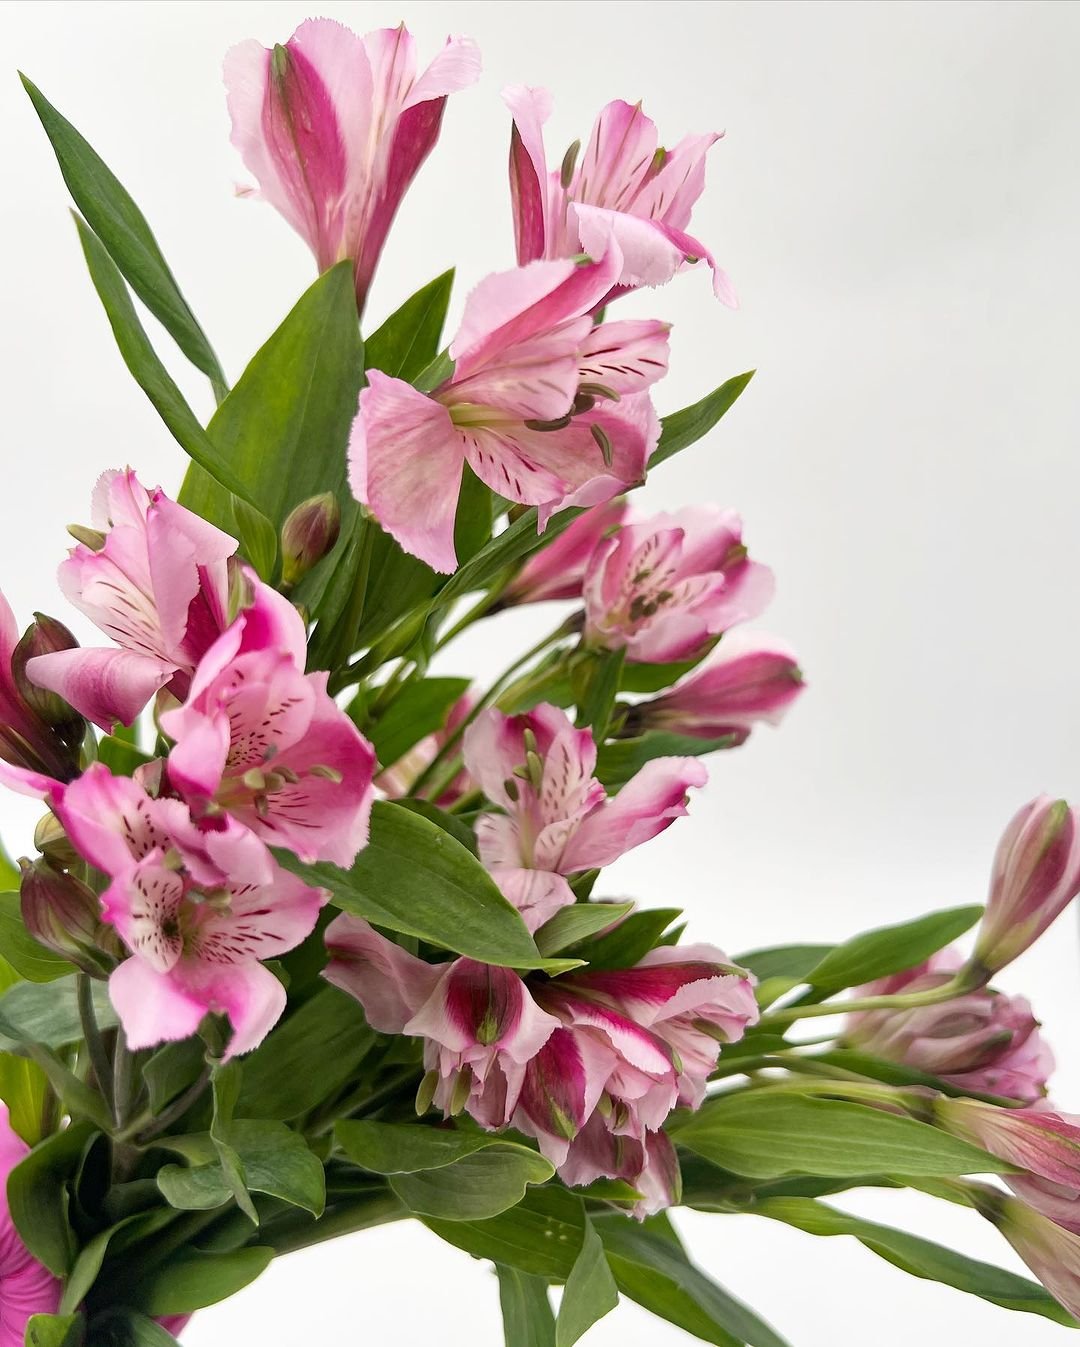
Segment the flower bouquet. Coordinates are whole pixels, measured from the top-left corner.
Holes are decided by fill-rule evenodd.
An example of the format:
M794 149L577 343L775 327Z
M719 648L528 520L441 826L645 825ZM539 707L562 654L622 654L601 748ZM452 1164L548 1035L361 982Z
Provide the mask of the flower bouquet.
M1080 891L1080 818L1065 802L1040 797L1018 811L998 845L988 901L847 939L729 954L684 932L677 909L647 910L605 891L603 868L679 820L707 779L703 758L744 745L757 723L779 721L804 687L796 659L780 641L740 630L768 605L772 573L748 553L738 515L703 503L649 518L631 502L647 475L712 431L749 383L748 373L659 418L652 397L668 366L668 324L619 316L623 294L706 269L718 299L733 304L732 286L690 226L714 135L687 136L666 150L639 104L609 103L585 142L548 161L545 90L509 88L510 192L518 266L471 280L459 327L445 344L452 273L431 279L388 316L368 319L367 293L401 198L437 140L447 98L477 79L476 47L456 37L423 69L405 27L360 36L317 19L271 50L249 41L229 53L224 71L235 144L258 192L310 243L320 273L231 387L135 202L83 136L24 78L75 204L78 237L123 362L191 462L175 499L118 462L103 471L58 579L65 598L104 633L101 648L82 647L58 618L39 614L24 632L0 599L0 781L43 802L31 857L0 859L0 1163L6 1182L0 1261L2 1347L163 1347L195 1313L250 1284L277 1255L386 1222L413 1219L495 1269L508 1347L571 1347L624 1296L707 1343L784 1347L774 1329L690 1261L668 1210L752 1213L821 1236L850 1235L904 1271L1073 1328L1080 1308L1080 1124L1046 1101L1051 1059L1028 1003L989 985ZM832 1206L829 1196L862 1186L907 1187L975 1210L998 1228L1039 1282ZM458 634L506 609L561 600L563 617L489 685L444 673ZM204 428L154 350L135 297L209 381L218 409Z

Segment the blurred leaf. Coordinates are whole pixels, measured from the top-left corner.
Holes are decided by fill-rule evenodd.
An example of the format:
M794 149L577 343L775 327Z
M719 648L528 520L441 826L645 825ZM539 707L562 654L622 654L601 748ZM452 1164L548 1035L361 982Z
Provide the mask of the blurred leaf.
M138 316L120 272L97 236L77 215L75 221L92 280L103 305L124 362L177 441L193 461L223 487L245 498L251 498L229 463L209 437L153 348Z
M10 1124L15 1132L32 1147L41 1139L43 1112L47 1088L47 1079L37 1063L26 1058L0 1051L0 1098L8 1107Z
M917 965L970 929L981 917L983 908L977 904L933 913L915 920L858 935L829 951L807 975L806 980L819 990L829 993L864 984Z
M77 1239L69 1221L69 1185L89 1144L98 1133L92 1123L78 1122L51 1136L37 1146L10 1171L7 1184L7 1198L11 1217L23 1243L31 1254L57 1276L66 1276L72 1267L78 1248Z
M26 1321L25 1340L26 1347L83 1347L85 1331L85 1320L81 1314L34 1314Z
M752 951L737 957L735 961L739 966L747 968L761 981L776 978L789 979L795 986L806 982L809 974L835 947L830 945L803 944L772 947Z
M253 1053L246 1056L237 1108L247 1117L291 1120L320 1105L349 1081L376 1040L356 1002L335 987L325 986L288 1014Z
M702 1340L723 1347L789 1347L772 1328L689 1261L679 1244L662 1233L655 1233L648 1225L640 1226L620 1216L598 1217L597 1224L618 1289L658 1316L678 1326Z
M177 1340L154 1320L129 1308L112 1307L94 1316L90 1325L91 1338L88 1347L177 1347Z
M497 1263L495 1267L499 1282L500 1304L503 1319L505 1347L555 1347L555 1319L551 1308L546 1280Z
M662 418L660 441L650 460L650 470L703 437L712 429L736 401L753 377L754 371L748 371L729 380L695 404Z
M270 520L257 509L238 497L230 495L229 499L233 522L227 531L239 539L241 553L265 583L272 583L277 568L279 535Z
M543 955L554 955L582 940L597 933L631 912L634 905L632 901L622 902L575 903L564 907L535 932L535 939L538 948Z
M454 279L454 272L451 268L424 286L401 305L365 342L364 368L375 368L393 377L411 382L437 355Z
M19 893L0 893L0 954L22 978L29 982L46 983L73 974L76 970L72 964L35 940L23 924Z
M148 1315L157 1316L186 1314L224 1300L252 1282L264 1271L274 1256L273 1248L251 1246L224 1253L205 1253L192 1249L179 1250L165 1265L144 1270L130 1288L131 1301Z
M254 357L209 424L207 434L243 488L230 488L264 514L276 532L295 505L326 490L337 493L350 521L356 508L346 484L346 448L361 381L363 352L357 321L351 262L341 262L316 280ZM181 491L180 502L227 532L235 528L229 496L196 467L190 468ZM331 556L340 555L341 542Z
M772 1198L759 1201L753 1208L754 1213L778 1220L817 1236L850 1235L882 1258L913 1276L939 1282L1009 1309L1037 1314L1072 1328L1080 1327L1074 1318L1038 1284L1011 1272L976 1260L916 1236L841 1212L811 1198Z
M55 1049L82 1040L82 1027L78 1009L75 976L69 975L46 984L18 983L0 996L0 1048L12 1050L26 1044L36 1044ZM94 1010L99 1026L102 1030L116 1027L118 1022L104 983L94 982L93 987Z
M305 865L286 852L277 852L280 863L309 882L330 888L335 905L382 927L424 939L430 943L485 962L524 969L549 966L537 950L517 911L507 902L477 858L451 836L420 815L389 802L374 803L370 840L348 873L330 864Z
M620 682L620 690L635 693L652 693L668 689L700 664L707 653L717 643L713 641L691 660L666 663L626 663Z
M20 77L55 151L64 179L79 210L141 300L167 330L190 361L209 378L218 398L226 391L225 378L215 354L177 284L141 211L115 176L78 131L47 100L28 78Z
M591 727L598 745L604 740L613 709L625 658L625 650L621 648L590 656L575 671L575 696L578 707L577 728Z
M615 1281L605 1255L604 1245L592 1224L586 1216L582 1246L566 1283L559 1310L556 1328L556 1347L572 1347L594 1324L617 1306L619 1297Z
M681 909L648 909L631 913L612 931L594 940L584 942L570 952L587 961L592 969L616 969L632 967L654 948L665 929L681 915Z
M20 884L21 874L19 867L11 859L2 843L0 843L0 891L17 890Z
M615 740L599 746L596 774L610 793L624 786L647 762L663 756L701 756L714 752L739 746L744 736L735 734L709 739L686 736L660 731L651 731L639 737Z
M137 768L152 760L151 755L143 752L127 738L119 735L105 735L100 739L97 749L98 760L104 763L114 775L131 777Z
M188 1039L166 1044L155 1051L142 1067L142 1074L148 1088L151 1112L159 1114L167 1104L194 1083L206 1066L206 1047L200 1038L194 1036Z
M930 1176L1012 1172L1009 1165L927 1124L859 1104L762 1089L709 1099L699 1112L678 1123L674 1134L679 1146L689 1148L722 1167L750 1177L769 1178L803 1174L837 1177L864 1175Z
M380 764L385 767L394 764L421 740L444 726L450 709L468 689L470 680L466 678L439 677L418 680L408 684L394 696L387 709L366 727L362 727L375 748Z

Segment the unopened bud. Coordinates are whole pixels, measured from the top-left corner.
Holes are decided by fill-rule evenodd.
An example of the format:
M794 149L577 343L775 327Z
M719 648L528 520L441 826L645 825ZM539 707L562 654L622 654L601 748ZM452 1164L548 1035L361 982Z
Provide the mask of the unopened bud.
M69 524L66 531L78 542L95 552L101 551L105 547L106 535L102 531L76 524Z
M74 963L84 971L101 976L121 953L115 934L101 920L99 898L90 888L72 875L58 870L46 859L24 863L20 892L23 922L31 935L42 945Z
M58 866L63 867L77 863L80 858L56 815L50 809L37 823L34 834L34 843L37 850Z
M282 582L287 587L294 586L324 557L334 548L340 534L341 514L337 499L333 493L325 492L311 498L296 506L285 520L281 533L283 563L282 568Z
M58 738L68 749L77 749L84 739L87 726L82 716L57 694L36 685L27 675L27 663L35 657L78 648L78 641L64 624L44 614L35 613L35 619L14 649L11 661L12 675L21 698L31 712L45 725L55 731Z
M572 182L577 159L581 146L581 142L579 138L570 145L564 155L560 168L560 183L564 190L569 189Z

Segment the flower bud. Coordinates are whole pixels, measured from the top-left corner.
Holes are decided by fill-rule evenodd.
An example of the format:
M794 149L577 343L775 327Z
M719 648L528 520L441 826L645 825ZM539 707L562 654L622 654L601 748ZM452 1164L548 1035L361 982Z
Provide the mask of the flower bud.
M1075 1189L1080 1187L1080 1118L1043 1107L1012 1109L963 1098L938 1098L933 1103L934 1122L946 1131L984 1149L997 1158L1049 1181Z
M340 507L333 493L325 492L308 499L295 507L286 518L281 530L282 552L282 583L290 588L296 584L324 557L333 549L339 537L341 517Z
M81 858L70 841L64 828L57 816L50 810L44 814L35 827L34 844L38 851L48 858L58 869L77 863Z
M1002 837L995 856L989 900L977 938L974 954L966 972L969 983L978 985L1022 954L1051 924L1080 890L1080 829L1077 811L1064 801L1042 795L1023 807L1014 817Z
M981 1214L993 1223L1027 1266L1057 1301L1075 1316L1080 1314L1080 1237L1020 1200L1007 1197L991 1189L979 1187L974 1196L974 1204Z
M85 971L99 976L108 970L121 952L116 936L101 920L100 902L93 890L72 875L57 869L45 859L30 863L24 861L20 892L22 917L27 930L42 945L74 963Z
M27 677L26 667L29 660L35 657L78 648L78 642L67 627L55 619L41 613L35 613L35 619L16 646L11 661L12 675L24 703L38 719L53 730L64 745L74 751L82 744L87 728L85 719L56 693L38 686Z

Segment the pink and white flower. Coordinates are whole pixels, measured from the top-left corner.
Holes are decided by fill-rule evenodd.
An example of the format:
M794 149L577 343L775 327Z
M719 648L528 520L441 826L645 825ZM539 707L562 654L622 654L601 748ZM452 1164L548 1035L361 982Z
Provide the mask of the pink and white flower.
M548 90L517 86L505 90L503 96L513 116L510 161L510 184L519 265L540 258L570 257L583 252L599 255L614 240L623 259L616 290L663 284L689 264L704 260L712 270L714 294L731 307L737 303L730 281L702 242L688 234L692 209L704 187L706 153L721 136L717 133L685 136L670 152L659 146L656 127L638 105L615 100L600 111L579 166L576 162L577 145L570 147L560 169L548 170L542 130L551 112L552 100Z
M464 734L464 765L490 801L504 812L482 814L476 828L480 857L506 897L517 907L530 930L534 930L574 897L565 876L608 865L619 856L657 835L685 813L688 789L705 785L707 770L696 758L659 758L648 763L611 799L594 775L597 749L589 729L575 729L563 710L543 703L524 715L507 716L493 708L482 712Z
M6 1194L9 1173L30 1153L30 1148L12 1128L6 1104L0 1103L0 1347L23 1347L27 1323L33 1315L49 1315L58 1313L63 1287L61 1282L26 1249L12 1219Z
M561 599L580 599L587 564L599 542L624 522L628 504L620 497L587 510L551 543L532 555L504 591L501 602L504 606Z
M980 1210L999 1230L1024 1262L1055 1299L1075 1316L1080 1315L1080 1235L1057 1223L1024 1201L992 1195L987 1191L983 1201L975 1201Z
M1041 1106L1018 1109L1004 1108L974 1100L941 1098L934 1101L934 1120L945 1129L983 1148L991 1154L1036 1176L1073 1189L1080 1189L1080 1118Z
M935 1075L960 1088L1032 1104L1043 1098L1054 1063L1052 1051L1039 1035L1039 1026L1026 999L980 988L939 1004L922 1007L861 1012L849 1016L843 1033L846 1040L864 1052ZM861 988L858 996L885 996L929 990L949 983L964 962L956 950L939 951L927 962Z
M470 38L452 37L425 71L419 72L414 40L406 28L376 30L361 38L339 22L314 18L302 24L285 45L267 49L251 39L228 52L224 70L233 140L264 199L276 208L311 247L321 272L347 258L353 260L357 303L361 313L387 233L408 187L438 139L447 96L473 84L480 74L480 54Z
M207 652L194 673L186 704L161 715L162 729L176 741L168 760L169 781L201 812L213 805L226 810L269 844L286 847L305 861L326 860L348 867L366 841L373 793L374 750L327 692L327 672L305 674L306 634L302 619L289 601L251 577L255 598Z
M778 640L755 633L733 632L725 637L707 663L679 683L671 692L631 708L623 733L634 734L649 730L661 730L702 739L732 737L743 743L757 722L779 724L805 687L796 658L789 648Z
M588 566L584 587L586 619L585 641L596 648L625 648L630 661L664 663L689 658L704 648L711 639L735 625L759 615L773 596L773 576L768 567L749 559L742 537L741 521L735 512L702 505L628 525L598 545Z
M193 669L228 622L228 559L236 552L236 541L164 495L160 488L148 492L129 469L105 472L93 492L92 524L103 536L100 547L78 544L59 568L59 583L67 598L118 644L119 649L73 649L37 656L26 664L30 681L57 694L106 731L117 721L130 725L160 687L167 686L179 697L186 695Z
M114 776L98 762L64 790L54 806L76 850L111 879L101 899L103 920L113 925L131 953L110 975L109 992L132 1049L191 1036L209 1011L227 1015L233 1030L226 1058L252 1050L264 1038L286 1007L286 989L260 961L279 957L309 936L328 895L281 869L258 838L242 825L222 815L198 824L181 800L151 797L135 780Z
M465 464L498 495L514 502L538 507L540 529L557 508L599 504L644 479L647 461L658 440L659 425L646 389L666 371L668 327L652 322L615 323L596 328L590 313L602 300L618 271L618 254L612 251L599 261L550 261L487 277L470 293L461 326L450 348L455 372L429 394L373 369L361 394L348 452L353 493L404 548L441 572L455 569L454 525L463 469Z

